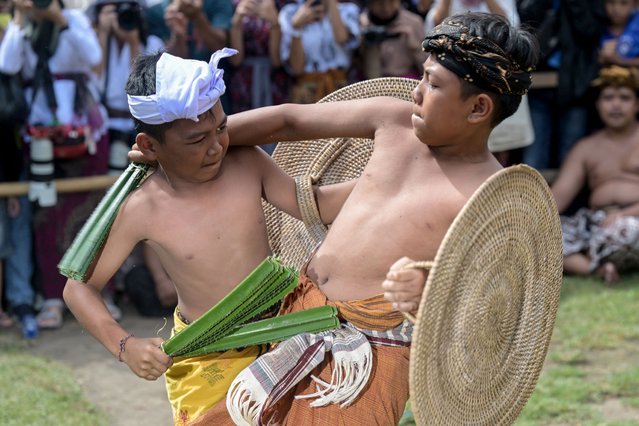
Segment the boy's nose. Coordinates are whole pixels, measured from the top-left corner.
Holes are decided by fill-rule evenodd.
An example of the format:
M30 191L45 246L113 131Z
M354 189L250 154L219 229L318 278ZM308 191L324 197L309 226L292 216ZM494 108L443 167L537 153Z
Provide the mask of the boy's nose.
M208 148L207 153L209 156L213 156L217 154L222 150L222 146L217 139L215 139L212 145Z
M415 103L419 105L420 104L421 104L422 99L422 95L419 89L420 89L421 83L417 85L417 86L412 92L412 97Z

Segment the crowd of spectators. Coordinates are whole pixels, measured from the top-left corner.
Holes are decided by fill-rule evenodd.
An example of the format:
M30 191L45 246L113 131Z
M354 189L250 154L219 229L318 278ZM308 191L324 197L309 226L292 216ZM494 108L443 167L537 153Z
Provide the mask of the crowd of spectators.
M0 181L29 180L29 196L0 198L0 288L5 287L0 310L0 326L10 326L16 317L21 323L24 336L33 339L41 328L60 328L65 310L61 297L64 280L56 271L57 263L102 193L56 194L54 178L120 173L127 164L126 154L136 134L128 112L124 87L132 57L161 50L185 58L208 60L211 53L227 45L240 53L224 63L228 91L221 102L228 113L287 102L310 103L343 86L364 79L386 76L420 78L425 57L420 44L426 32L450 15L470 10L505 15L512 23L525 25L538 35L543 54L534 79L543 74L557 80L541 87L534 84L528 98L535 142L499 158L504 163L525 162L539 169L559 168L575 143L598 127L589 118L595 117L591 83L603 65L639 66L639 17L636 0L159 0L97 0L81 8L65 7L65 0L0 0L0 25L3 37L0 47L0 74L19 74L31 109L26 125L12 128L3 124L0 139ZM177 301L168 276L159 268L152 252L141 248L103 296L114 318L122 316L113 297L128 287L147 290L129 295L148 314L166 314Z

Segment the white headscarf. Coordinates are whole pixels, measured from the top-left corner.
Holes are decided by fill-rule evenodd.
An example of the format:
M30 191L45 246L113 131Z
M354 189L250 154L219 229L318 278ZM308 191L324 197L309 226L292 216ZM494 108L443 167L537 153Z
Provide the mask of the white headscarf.
M188 119L198 122L198 116L212 108L225 91L225 85L223 79L223 70L217 68L220 59L237 54L237 49L224 48L213 53L208 64L203 61L183 59L164 52L156 64L156 93L149 96L133 96L127 95L129 109L133 117L147 124L155 125L171 122L178 119Z

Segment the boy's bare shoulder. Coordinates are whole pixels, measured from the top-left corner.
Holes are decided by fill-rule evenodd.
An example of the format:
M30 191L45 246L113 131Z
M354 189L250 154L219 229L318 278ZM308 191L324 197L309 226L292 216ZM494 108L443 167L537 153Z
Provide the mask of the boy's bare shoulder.
M223 161L228 165L233 164L244 167L256 165L270 158L266 152L261 148L257 146L229 146L225 157ZM251 170L245 170L245 172L249 172Z
M157 195L161 190L163 177L157 172L153 172L140 186L132 191L120 208L120 214L124 214L135 213L136 215L143 214L155 208L157 203Z
M604 129L593 132L592 134L588 135L581 139L576 143L575 147L582 150L590 150L596 147L600 147L609 141L605 134Z

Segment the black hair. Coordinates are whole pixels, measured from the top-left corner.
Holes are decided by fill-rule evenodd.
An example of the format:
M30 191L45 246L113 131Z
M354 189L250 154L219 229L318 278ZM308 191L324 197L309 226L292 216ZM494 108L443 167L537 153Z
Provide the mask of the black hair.
M127 95L134 96L150 96L156 93L156 66L163 52L156 52L158 53L147 55L140 55L134 60L125 88ZM164 143L164 133L172 126L172 122L153 125L142 122L134 117L135 128L137 133L145 133L153 137L161 143Z
M446 18L445 22L452 21L461 23L469 29L469 34L477 37L481 37L489 40L501 47L506 54L524 70L535 68L540 56L540 48L536 38L529 30L510 25L506 18L500 15L484 13L465 13ZM505 94L501 95L496 92L488 91L461 79L461 95L463 99L481 93L488 93L494 101L495 109L490 125L494 127L508 117L515 113L521 102L522 96Z

